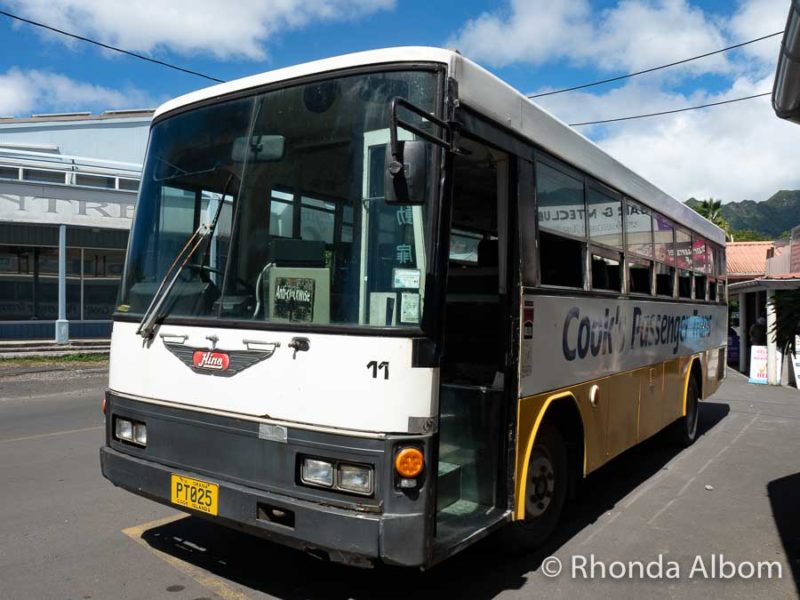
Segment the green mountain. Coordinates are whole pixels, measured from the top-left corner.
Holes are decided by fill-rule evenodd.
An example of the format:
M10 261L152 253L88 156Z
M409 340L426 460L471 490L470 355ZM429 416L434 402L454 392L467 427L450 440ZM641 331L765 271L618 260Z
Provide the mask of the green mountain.
M781 190L767 200L760 202L748 200L723 204L721 208L722 215L730 225L731 232L750 231L763 235L767 239L775 239L800 224L800 190ZM696 209L701 205L701 201L691 198L685 203L691 208Z

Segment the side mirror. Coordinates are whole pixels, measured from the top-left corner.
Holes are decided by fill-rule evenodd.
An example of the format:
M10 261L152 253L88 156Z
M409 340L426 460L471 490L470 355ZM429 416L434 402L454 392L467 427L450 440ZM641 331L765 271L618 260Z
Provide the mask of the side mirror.
M285 148L285 137L281 135L259 135L261 136L243 137L236 138L233 143L231 158L233 162L243 162L247 161L255 163L264 162L273 162L281 160L284 156Z
M386 164L384 194L386 203L391 204L421 205L426 203L430 195L430 180L429 171L432 159L432 144L423 140L409 140L405 141L397 141L397 153L393 155L391 143L386 149Z

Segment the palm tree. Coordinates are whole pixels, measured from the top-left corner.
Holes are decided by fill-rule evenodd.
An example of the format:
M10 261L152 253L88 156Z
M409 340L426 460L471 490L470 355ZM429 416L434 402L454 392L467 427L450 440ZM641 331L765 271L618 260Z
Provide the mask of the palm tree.
M731 239L730 227L726 219L723 217L721 207L721 200L716 200L712 198L700 201L701 203L695 210L702 216L719 227L725 232L728 239Z
M800 335L800 289L788 291L779 291L775 294L773 303L775 308L776 316L776 322L774 327L771 332L774 335L778 348L786 353L795 354L797 350L796 345L796 336Z

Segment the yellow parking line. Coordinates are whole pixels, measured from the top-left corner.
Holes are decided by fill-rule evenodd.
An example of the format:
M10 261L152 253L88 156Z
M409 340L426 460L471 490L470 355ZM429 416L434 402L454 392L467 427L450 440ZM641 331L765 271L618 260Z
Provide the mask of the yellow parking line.
M249 597L228 585L225 580L167 553L152 547L142 537L145 531L188 517L182 513L177 514L124 529L121 532L140 545L147 549L156 556L194 580L199 584L213 592L225 600L248 600Z
M97 426L84 428L60 431L47 433L7 439L0 439L0 443L6 443L31 440L63 435L90 431L102 429L105 427L101 425L102 426Z

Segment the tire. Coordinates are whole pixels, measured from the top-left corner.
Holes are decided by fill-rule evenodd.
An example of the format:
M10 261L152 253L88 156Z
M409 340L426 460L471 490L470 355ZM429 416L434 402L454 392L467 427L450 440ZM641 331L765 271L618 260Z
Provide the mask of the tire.
M690 376L686 393L686 415L677 420L672 426L671 436L674 443L682 447L687 447L692 445L697 437L699 406L699 392L697 382L695 377Z
M548 420L544 420L540 426L531 454L526 478L525 519L511 523L506 529L508 539L514 550L531 551L542 545L552 533L558 524L566 499L570 478L567 448L562 435L558 428Z

